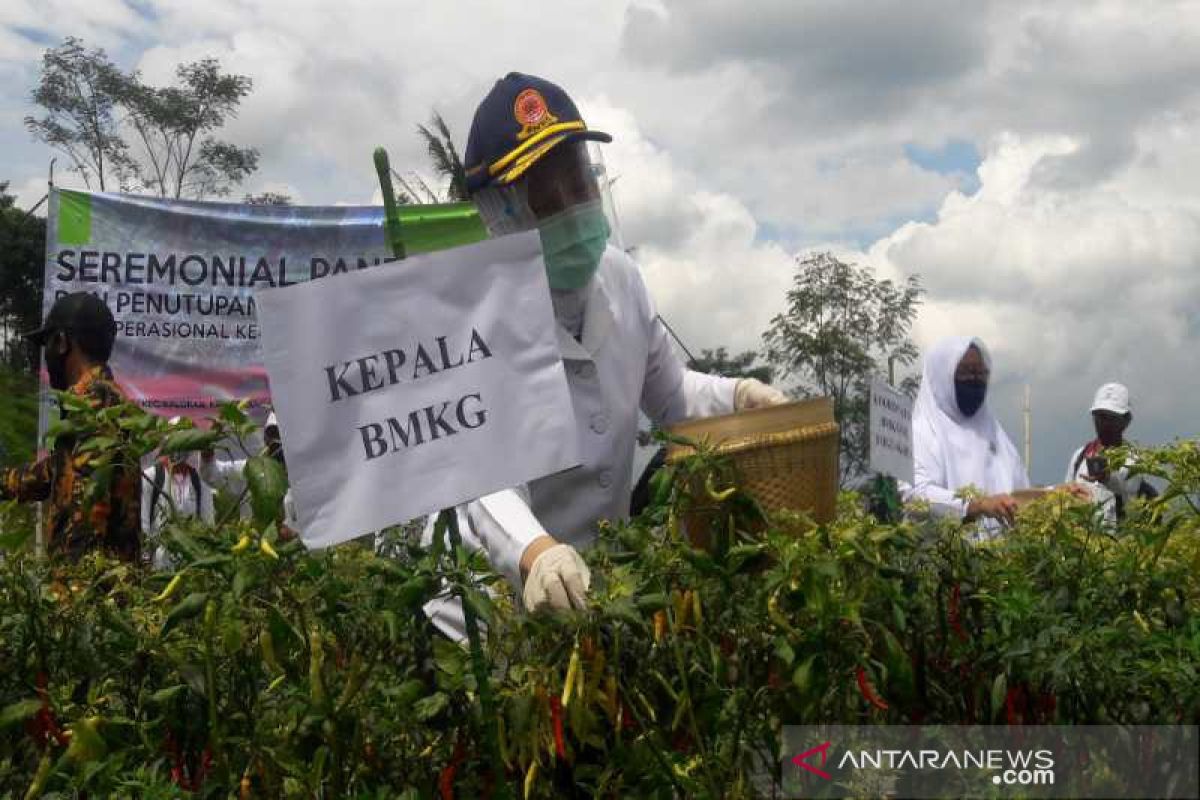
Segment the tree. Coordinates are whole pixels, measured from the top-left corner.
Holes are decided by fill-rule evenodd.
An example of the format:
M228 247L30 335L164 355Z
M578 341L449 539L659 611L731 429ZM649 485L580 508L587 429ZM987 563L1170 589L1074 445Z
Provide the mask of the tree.
M27 344L20 334L37 327L41 319L43 274L45 254L45 219L30 215L15 206L15 198L7 193L8 182L0 182L0 346L3 352L3 360L14 369L37 372L37 352Z
M448 126L439 113L434 111L429 126L417 125L417 133L424 142L435 175L446 182L446 188L441 193L429 186L427 182L413 171L406 177L393 171L393 176L399 186L397 201L403 203L433 204L447 202L462 202L470 199L466 187L465 170Z
M41 79L30 97L46 111L40 118L25 117L25 126L35 138L66 154L72 160L72 169L81 175L86 186L104 191L121 187L136 172L127 145L121 134L117 99L127 78L108 58L103 49L86 50L79 39L68 37L63 44L44 53Z
M235 117L241 102L253 88L249 77L222 73L217 59L207 58L177 66L175 86L156 87L145 84L138 72L125 73L110 61L102 49L87 50L79 39L71 37L44 54L42 74L31 98L47 112L40 118L26 117L26 126L36 138L67 154L89 188L132 190L140 189L170 198L223 196L257 169L259 152L215 138L213 133Z
M465 201L470 199L467 191L465 169L453 142L453 138L442 116L436 110L431 117L430 127L418 124L418 133L425 142L428 154L437 175L448 182L445 196L450 202Z
M127 122L138 142L137 173L143 186L164 198L227 196L233 187L256 170L259 154L254 148L241 148L213 137L211 133L236 116L241 100L251 92L252 82L247 76L220 73L220 63L212 57L176 67L176 85L161 88L145 85L137 72L123 77L118 86L117 98L127 113Z
M754 362L761 356L753 351L746 351L730 357L725 347L719 347L715 350L703 349L701 355L688 363L688 368L700 372L738 378L755 378L765 383L771 383L774 371L770 365L753 366Z
M887 374L890 361L907 366L917 360L918 349L908 336L923 294L917 275L898 285L889 280L878 280L870 267L843 262L827 251L798 259L792 288L787 293L787 311L773 318L764 338L768 361L779 370L780 377L798 377L802 394L832 397L837 420L841 428L841 478L844 483L865 473L868 460L869 387L872 374ZM911 396L916 392L917 378L910 375L897 387Z

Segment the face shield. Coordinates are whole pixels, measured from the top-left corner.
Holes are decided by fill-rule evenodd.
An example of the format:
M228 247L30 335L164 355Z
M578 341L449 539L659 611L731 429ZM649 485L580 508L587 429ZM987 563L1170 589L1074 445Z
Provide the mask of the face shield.
M577 291L585 287L595 273L611 235L611 197L605 202L607 183L602 161L593 161L587 141L563 142L543 154L512 184L486 188L476 193L475 200L483 221L493 236L535 229L540 232L550 288L557 292Z
M475 193L472 198L483 222L491 236L496 237L534 229L538 221L529 208L525 183L519 180L517 183L501 186L489 186Z
M590 168L596 182L602 202L603 208L611 229L610 242L624 252L625 246L613 195L612 188L617 179L609 177L600 142L587 142L587 148L590 161Z
M555 216L575 206L602 199L600 189L586 142L577 141L559 144L540 157L514 182L504 185L491 185L477 192L472 197L489 232L495 236L535 229L542 220Z

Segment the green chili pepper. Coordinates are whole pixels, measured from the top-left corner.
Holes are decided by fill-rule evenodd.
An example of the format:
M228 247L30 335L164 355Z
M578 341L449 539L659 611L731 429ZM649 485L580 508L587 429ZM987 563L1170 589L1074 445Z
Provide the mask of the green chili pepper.
M260 634L259 640L263 661L268 666L271 671L280 673L285 672L278 659L273 640L273 636L268 628L264 628Z
M48 748L44 753L36 771L33 779L24 796L24 800L34 800L42 795L49 778L51 774L54 761L51 757L51 752Z
M182 573L178 573L172 578L161 593L155 597L155 601L161 602L166 600L173 596L173 595L180 585L182 577Z
M324 654L321 634L317 628L313 628L309 633L310 656L309 672L310 694L312 700L318 707L325 707L327 700L322 674L324 661Z
M651 593L643 595L636 600L636 605L639 610L643 612L651 612L661 610L667 605L667 596L662 593Z
M165 637L169 631L182 622L197 616L205 609L209 595L205 592L198 592L189 595L169 612L160 632L160 637Z

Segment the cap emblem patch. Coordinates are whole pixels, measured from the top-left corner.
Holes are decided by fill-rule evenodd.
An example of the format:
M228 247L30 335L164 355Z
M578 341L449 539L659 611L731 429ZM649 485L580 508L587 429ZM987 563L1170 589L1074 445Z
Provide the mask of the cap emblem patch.
M523 140L550 125L557 123L558 119L550 112L544 98L540 92L530 87L521 92L515 100L513 110L515 119L523 127L517 135L517 140Z

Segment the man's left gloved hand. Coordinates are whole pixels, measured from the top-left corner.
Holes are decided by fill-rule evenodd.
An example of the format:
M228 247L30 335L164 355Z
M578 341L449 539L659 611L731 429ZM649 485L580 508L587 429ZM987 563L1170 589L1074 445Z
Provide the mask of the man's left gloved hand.
M735 389L734 406L736 411L765 407L789 402L789 398L782 392L754 378L740 379Z

